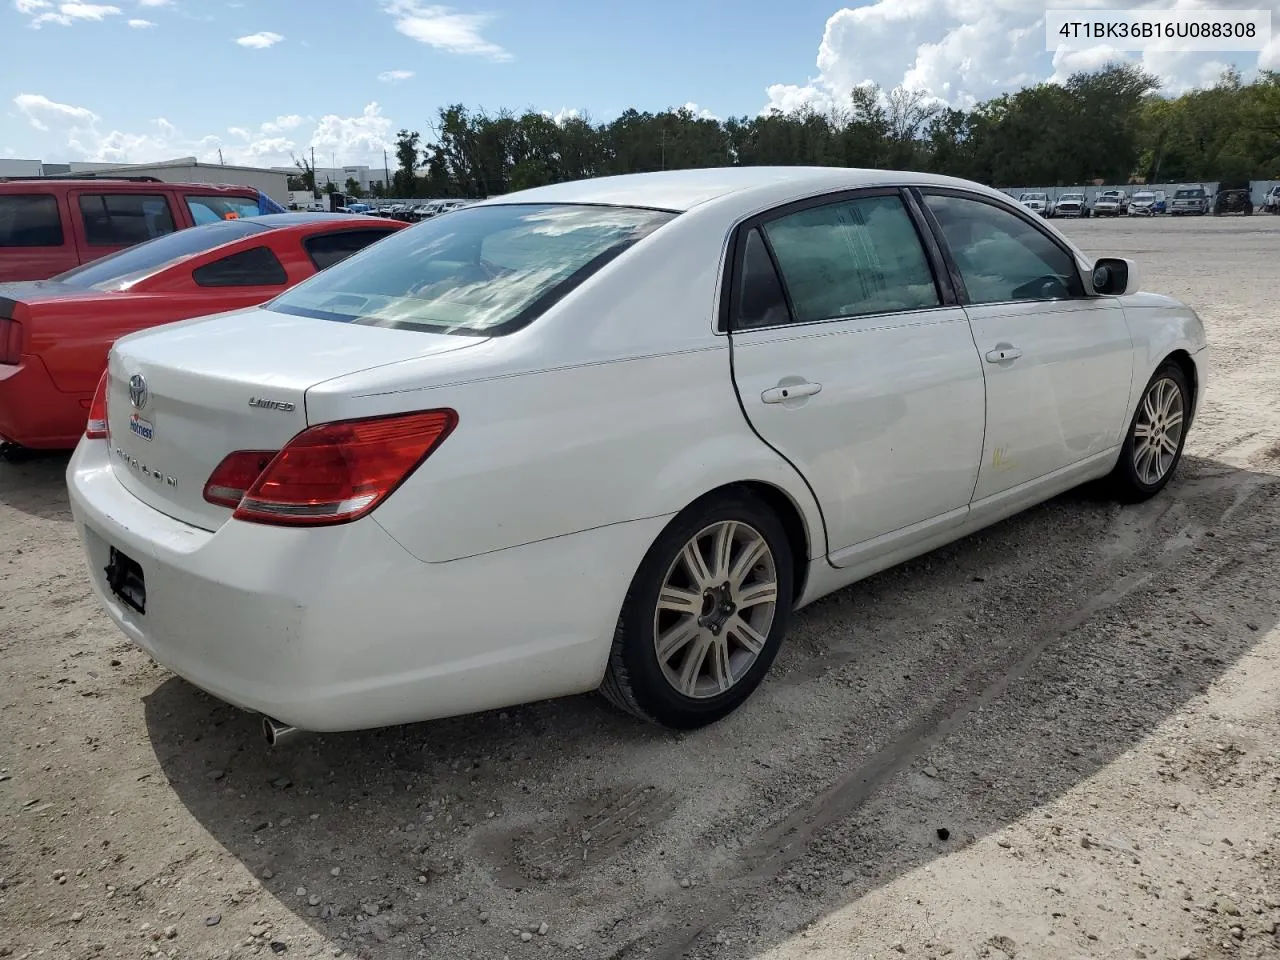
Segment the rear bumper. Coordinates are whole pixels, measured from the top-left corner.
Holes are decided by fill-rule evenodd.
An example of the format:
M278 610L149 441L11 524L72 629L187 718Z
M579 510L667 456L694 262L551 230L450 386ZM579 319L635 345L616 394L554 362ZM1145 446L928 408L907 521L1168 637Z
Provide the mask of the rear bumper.
M72 449L84 431L92 396L88 394L69 393L58 390L39 356L25 355L19 365L0 365L0 438L33 449Z
M634 571L665 520L636 521L445 563L425 563L413 557L371 518L335 527L301 530L230 521L211 534L147 507L114 479L104 441L83 441L70 461L67 476L73 517L85 552L93 588L119 629L160 663L220 699L304 729L323 731L362 729L461 714L593 690L603 676L618 612ZM140 564L146 583L146 609L143 615L124 605L107 587L105 569L113 545Z

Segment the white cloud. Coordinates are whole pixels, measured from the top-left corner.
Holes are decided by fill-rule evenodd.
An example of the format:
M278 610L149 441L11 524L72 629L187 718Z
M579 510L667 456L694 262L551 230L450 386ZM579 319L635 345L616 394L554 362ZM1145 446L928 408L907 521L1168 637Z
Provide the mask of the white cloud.
M1154 50L1127 53L1101 45L1092 49L1050 52L1046 48L1043 0L876 0L862 7L839 9L828 18L816 58L817 73L805 82L781 82L767 87L765 112L810 107L823 113L846 104L852 88L870 81L887 88L900 84L924 91L962 108L1015 88L1042 81L1062 82L1074 71L1095 69L1110 61L1134 61L1159 78L1171 94L1217 79L1225 55ZM1208 9L1224 5L1214 0L1129 0L1125 8ZM1243 70L1280 65L1280 46L1275 39L1262 54L1227 55ZM1116 6L1108 0L1074 0L1068 7L1099 8ZM1280 21L1280 1L1264 0L1250 6L1272 9L1274 18Z
M41 131L49 131L52 125L62 127L93 124L99 120L98 116L86 108L55 102L42 95L30 94L20 94L12 100L32 126Z
M243 47L255 49L266 49L284 40L282 35L269 31L263 31L237 38L235 42Z
M384 10L395 19L395 29L402 34L440 50L452 53L477 56L496 61L509 61L513 56L502 47L485 39L480 32L495 18L490 13L461 13L445 6L419 4L416 0L386 0Z
M136 29L145 29L157 26L154 22L144 19L136 18L128 20L128 27Z
M48 159L131 163L163 161L191 155L204 162L217 162L220 148L225 163L258 166L292 166L291 155L304 155L314 148L317 158L335 156L340 164L382 165L383 150L393 149L395 123L382 114L378 103L370 102L358 116L346 117L331 114L318 119L292 113L256 124L233 125L223 134L190 135L166 118L154 118L140 130L108 129L102 118L89 108L55 102L39 94L21 94L12 101L21 115L41 134L45 145L37 148Z
M66 2L55 5L49 0L14 0L13 6L17 12L30 18L30 26L37 29L48 22L63 26L70 26L77 21L101 21L110 16L120 15L123 11L117 6L75 2Z
M697 119L714 120L719 120L720 118L709 110L700 107L697 103L691 101L686 103L679 109L681 109L693 114Z
M576 108L563 107L553 114L552 112L545 110L540 111L541 115L561 127L569 120L574 119L582 119L582 112Z
M384 71L377 75L378 81L391 83L403 81L411 78L415 75L415 71L409 70L397 69Z
M167 6L172 4L173 0L138 0L138 5L144 7L150 7L154 8Z

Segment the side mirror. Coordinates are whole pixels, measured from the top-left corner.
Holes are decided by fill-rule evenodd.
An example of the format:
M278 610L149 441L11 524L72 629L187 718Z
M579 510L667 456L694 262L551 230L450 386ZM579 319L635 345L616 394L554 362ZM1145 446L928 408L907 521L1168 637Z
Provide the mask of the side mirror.
M1094 292L1101 295L1119 296L1129 292L1136 292L1138 288L1136 267L1133 261L1123 258L1100 258L1095 264L1091 278Z

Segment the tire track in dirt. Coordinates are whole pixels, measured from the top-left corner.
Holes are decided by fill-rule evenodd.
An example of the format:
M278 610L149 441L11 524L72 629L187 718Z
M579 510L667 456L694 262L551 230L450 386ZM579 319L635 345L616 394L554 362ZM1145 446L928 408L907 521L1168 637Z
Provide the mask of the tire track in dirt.
M678 905L652 904L643 919L633 915L618 926L642 927L608 956L608 960L627 960L641 955L673 960L686 957L708 933L731 920L750 891L779 874L808 853L810 843L825 830L850 817L892 779L928 754L976 713L993 705L1019 680L1027 676L1049 648L1101 614L1144 592L1153 595L1161 577L1179 568L1187 554L1201 542L1203 535L1183 537L1184 526L1165 538L1151 536L1161 523L1198 499L1228 493L1230 502L1197 525L1203 530L1214 530L1219 549L1226 547L1223 527L1266 490L1272 500L1280 490L1280 478L1235 473L1235 484L1210 477L1193 478L1181 485L1180 500L1157 499L1134 511L1147 537L1139 547L1110 558L1085 604L1049 622L1032 621L1008 635L1025 642L1008 644L1018 656L1004 662L990 662L959 686L959 696L946 698L893 740L840 779L775 822L738 855L736 862L700 890L696 915ZM1238 553L1214 567L1210 580L1245 563ZM1147 568L1139 572L1121 572L1141 557ZM1230 532L1241 539L1249 535L1238 529Z

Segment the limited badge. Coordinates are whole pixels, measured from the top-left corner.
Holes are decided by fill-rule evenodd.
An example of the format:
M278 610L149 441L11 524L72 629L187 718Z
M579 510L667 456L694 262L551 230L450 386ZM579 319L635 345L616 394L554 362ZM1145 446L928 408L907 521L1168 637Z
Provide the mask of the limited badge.
M130 417L129 428L132 433L149 442L153 439L154 431L153 424L135 413Z

